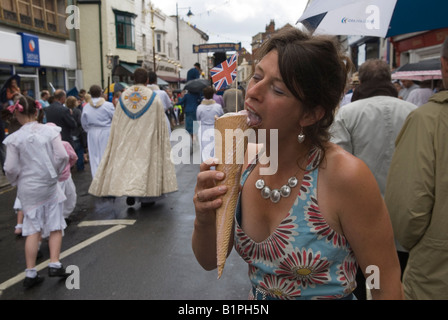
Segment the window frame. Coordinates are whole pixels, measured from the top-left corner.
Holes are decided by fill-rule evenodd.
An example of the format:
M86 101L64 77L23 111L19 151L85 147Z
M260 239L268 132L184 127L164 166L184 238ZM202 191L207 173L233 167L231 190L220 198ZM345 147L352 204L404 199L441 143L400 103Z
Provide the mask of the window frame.
M135 19L137 15L127 12L116 10L114 9L115 20L116 42L116 48L122 49L135 50L136 46L135 31ZM123 28L122 32L124 38L124 44L119 43L119 34L121 31L118 29ZM130 36L131 43L129 46L129 41L128 36ZM124 21L119 21L119 18L124 18ZM129 27L131 32L129 34Z
M43 34L50 34L56 37L67 39L69 38L69 31L66 27L65 24L67 17L65 10L69 4L69 0L39 0L40 3L36 3L32 0L0 0L3 4L4 1L11 4L12 8L6 8L2 5L0 5L0 23L12 26L17 26L23 29ZM52 4L52 8L47 7L47 2ZM52 16L54 21L50 22L49 16Z

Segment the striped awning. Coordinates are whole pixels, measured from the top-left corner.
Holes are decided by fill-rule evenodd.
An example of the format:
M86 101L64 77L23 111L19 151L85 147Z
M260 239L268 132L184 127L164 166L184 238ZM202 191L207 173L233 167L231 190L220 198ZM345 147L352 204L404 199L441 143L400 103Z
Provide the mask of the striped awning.
M441 70L428 70L424 71L398 71L393 74L392 75L392 79L395 80L409 80L420 81L431 80L442 79L442 75Z

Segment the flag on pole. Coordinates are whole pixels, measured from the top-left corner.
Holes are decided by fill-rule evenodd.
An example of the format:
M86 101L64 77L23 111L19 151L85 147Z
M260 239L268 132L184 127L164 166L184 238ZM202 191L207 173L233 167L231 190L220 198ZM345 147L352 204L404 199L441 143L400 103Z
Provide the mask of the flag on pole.
M236 78L238 73L237 68L238 63L237 62L237 54L233 54L232 57L225 61L221 64L217 66L209 71L211 72L212 80L217 91L224 89L232 84Z

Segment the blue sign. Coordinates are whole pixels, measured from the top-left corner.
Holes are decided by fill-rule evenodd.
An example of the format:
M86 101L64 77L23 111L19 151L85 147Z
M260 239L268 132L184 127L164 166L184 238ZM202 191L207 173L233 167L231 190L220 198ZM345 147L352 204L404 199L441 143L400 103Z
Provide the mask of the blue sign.
M24 33L18 33L21 35L22 39L23 61L23 66L32 67L40 67L40 61L39 42L39 38L36 36Z

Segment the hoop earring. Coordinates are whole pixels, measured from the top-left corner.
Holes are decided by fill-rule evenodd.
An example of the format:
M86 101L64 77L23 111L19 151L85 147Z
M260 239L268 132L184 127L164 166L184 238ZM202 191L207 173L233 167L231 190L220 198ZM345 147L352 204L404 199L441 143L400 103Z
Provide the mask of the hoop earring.
M301 130L301 132L298 136L298 142L301 144L303 144L306 138L306 137L303 131L303 127Z

